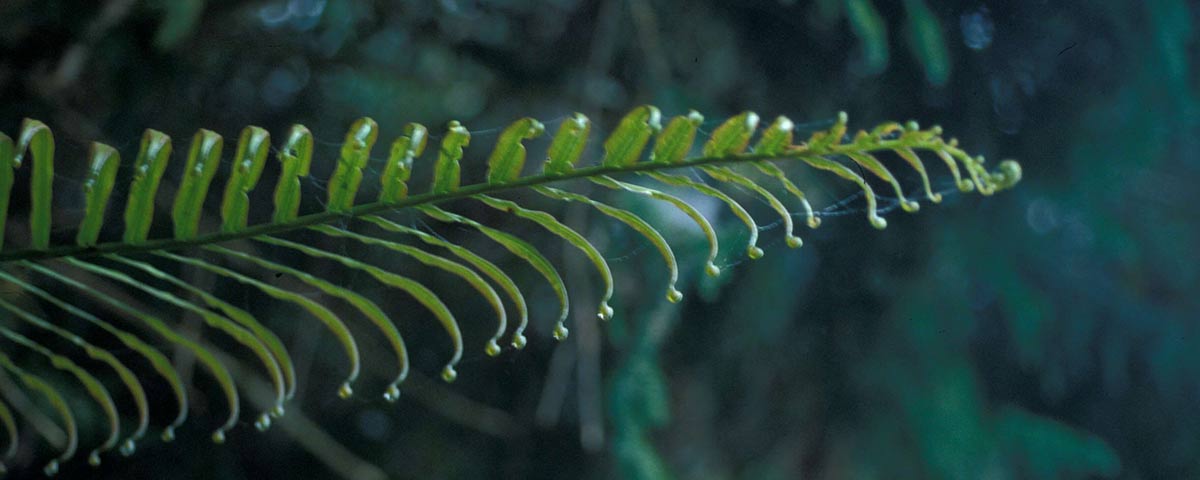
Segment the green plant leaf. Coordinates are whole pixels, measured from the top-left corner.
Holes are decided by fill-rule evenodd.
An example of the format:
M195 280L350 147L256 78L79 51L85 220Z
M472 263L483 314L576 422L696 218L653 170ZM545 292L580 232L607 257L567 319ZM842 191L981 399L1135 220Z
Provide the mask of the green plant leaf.
M441 146L435 166L434 177L431 192L436 194L453 192L459 188L460 184L461 167L459 163L463 155L463 148L469 145L470 135L468 130L456 121L452 121L448 126L447 132Z
M572 118L563 122L556 134L548 150L548 156L543 168L544 173L550 175L561 175L572 171L582 155L591 126L589 119L581 113L576 113Z
M162 337L191 351L212 373L220 385L227 401L229 414L224 424L213 433L213 442L222 443L226 432L236 424L240 410L240 400L232 377L226 367L220 363L212 352L196 342L181 335L163 320L155 316L146 313L110 296L93 291L81 284L74 284L77 288L139 319ZM84 261L69 258L64 261L79 269L140 288L146 286L124 273L109 269ZM156 289L144 288L148 292L160 299L166 300L172 296ZM248 337L230 332L240 341ZM164 440L171 435L168 430L164 435ZM209 318L205 318L212 323L218 323Z
M149 422L148 414L149 408L144 389L135 374L111 352L90 343L67 330L28 312L5 300L0 300L0 306L22 320L41 329L49 331L60 337L69 341L84 350L90 358L100 361L110 366L116 373L133 397L138 410L138 426L128 439L126 444L131 445L144 434ZM119 427L116 411L106 408L112 404L111 398L100 400L112 424L112 437L99 451L110 450L116 443L116 438ZM6 330L6 336L10 334L21 335Z
M352 392L350 384L357 378L361 367L357 346L353 337L344 322L324 306L299 294L272 286L237 272L199 259L177 255L169 252L160 252L159 255L177 262L194 266L254 287L271 297L298 305L323 323L340 341L351 365L350 372L339 390L339 394L344 397L350 396ZM342 294L357 300L356 305L372 305L364 298L303 272L220 246L213 245L205 248L210 250L253 263L261 267L294 275L301 280L335 296ZM371 311L378 311L377 307Z
M135 335L117 328L111 324L35 286L0 270L0 279L18 287L24 291L98 327L117 338L126 347L138 353L151 364L155 371L163 377L171 387L177 403L177 413L173 421L166 428L171 432L186 420L188 406L187 395L182 381L169 360L161 353ZM132 454L134 450L134 443L144 433L146 426L139 418L139 427L121 447L122 452L126 455ZM44 270L49 276L57 278L58 273L48 270ZM36 270L40 267L30 269Z
M62 394L58 390L38 376L27 372L17 365L7 354L0 352L0 367L19 379L28 389L37 391L45 396L50 405L59 415L62 419L67 438L60 454L54 459L47 463L43 470L46 475L55 475L58 471L60 462L68 461L74 456L78 442L78 430L74 415Z
M616 208L585 196L550 187L534 187L540 193L549 197L570 202L580 202L594 207L602 213L626 224L640 233L658 249L665 261L669 276L666 298L675 304L682 299L682 294L675 287L678 276L678 267L673 251L665 239L655 228L639 216L627 210Z
M252 126L244 128L240 136L233 160L231 173L227 182L221 207L222 231L237 231L245 228L250 208L248 194L256 185L263 171L270 146L268 133L262 128Z
M484 351L490 356L497 356L501 352L497 341L507 331L507 314L497 293L483 277L463 265L440 256L429 253L419 248L391 241L363 235L332 227L323 225L312 228L329 236L352 239L367 245L380 246L406 255L428 266L454 274L463 280L482 295L495 312L498 320L498 325L496 333L488 342Z
M30 216L31 242L34 248L48 248L51 227L52 187L54 172L53 162L54 152L54 140L49 128L38 120L25 119L22 123L21 131L12 164L14 168L20 167L26 154L32 157L31 195L29 216Z
M211 182L217 171L223 146L223 138L214 132L202 129L193 137L182 179L175 200L173 214L175 233L176 238L191 238L195 236L198 229L204 201L207 196Z
M104 224L108 200L113 189L120 161L119 154L111 146L93 142L89 151L89 169L84 180L85 207L84 218L81 223L76 239L77 244L81 246L91 246L97 243L100 231Z
M45 357L55 369L63 371L76 378L79 382L100 407L108 423L109 433L104 442L89 454L89 461L93 466L100 465L99 454L113 448L117 443L120 431L118 414L110 393L96 377L70 359L8 328L0 327L0 335L35 352L39 355Z
M147 130L142 139L138 154L135 160L133 178L130 186L125 215L125 232L123 242L133 244L144 242L147 238L154 215L154 199L171 153L171 140L166 134L153 130Z
M931 85L942 86L946 84L950 76L951 68L950 57L940 23L927 4L922 0L904 0L906 13L907 31L911 50L923 67L925 72L926 78Z
M526 261L545 278L559 299L561 306L557 324L563 324L569 312L569 303L565 285L561 277L551 262L532 245L515 236L499 230L485 226L471 219L445 211L435 206L420 207L422 212L439 221L462 224L476 229L498 243L511 253ZM523 333L527 325L527 320L523 318L522 322L513 334L512 344L514 348L521 349L526 345L526 339ZM370 220L376 217L366 217Z
M646 175L665 184L691 188L698 193L718 199L728 205L735 216L743 222L748 231L748 237L747 255L752 259L760 258L764 252L757 246L758 232L758 226L754 219L742 206L739 202L723 192L706 184L691 179L687 177L657 172L653 172Z
M313 151L313 137L307 128L301 125L293 125L290 130L285 143L278 153L278 157L282 169L274 195L274 203L275 207L273 222L278 223L285 223L293 220L297 217L300 205L301 195L301 190L300 178L309 175Z
M636 108L625 116L618 125L613 133L604 144L605 154L602 165L613 167L629 166L637 162L643 150L651 135L661 129L660 121L661 115L660 111L655 107L646 105Z
M860 39L864 66L868 74L876 74L881 72L887 67L889 60L888 30L882 16L870 0L845 0L845 11L852 29Z
M646 104L626 114L602 143L603 157L587 161L591 121L578 113L562 121L550 141L539 140L546 127L538 120L524 117L503 129L487 160L482 183L463 184L462 168L475 168L465 155L472 133L452 120L426 173L432 180L428 192L409 188L430 136L424 126L410 122L392 144L379 177L380 193L373 201L357 198L380 128L369 118L358 119L348 130L328 181L322 211L304 211L302 200L314 153L314 136L302 125L291 126L277 152L279 165L270 220L254 224L252 193L263 177L271 140L268 131L252 126L242 129L220 203L219 227L208 227L205 204L222 162L223 141L218 133L200 129L193 137L170 212L174 228L155 228L159 186L172 152L171 139L160 131L146 130L133 163L120 238L110 238L106 210L119 173L120 153L105 144L90 144L82 195L57 197L83 205L54 205L54 140L47 125L27 119L16 142L0 133L0 227L9 217L16 166L32 157L29 210L13 217L27 220L31 234L26 245L0 247L0 282L44 309L0 297L0 310L21 321L0 327L0 335L27 348L78 379L106 417L110 432L88 458L93 464L119 441L120 411L99 380L115 373L137 408L137 424L118 449L131 455L152 418L140 371L147 365L170 385L178 412L161 434L168 441L187 418L189 403L184 378L143 333L187 351L212 375L229 412L212 437L220 443L240 419L240 396L231 370L220 360L233 355L190 339L160 308L197 316L208 329L219 331L257 359L274 390L252 424L266 430L297 391L297 367L274 328L221 294L185 279L186 271L202 272L246 287L240 292L253 301L266 299L305 313L297 322L317 321L334 336L350 366L337 395L350 398L363 363L350 327L330 303L344 302L375 328L396 356L397 374L383 390L384 400L396 401L410 369L408 347L388 312L352 287L335 284L339 273L363 273L362 280L406 293L449 335L453 353L442 369L443 380L454 381L464 346L458 318L421 275L395 272L376 258L353 254L361 248L377 248L413 259L431 270L447 273L479 295L495 314L495 330L483 348L491 356L501 355L500 338L509 334L512 311L511 346L524 348L531 313L520 284L500 260L512 257L536 270L559 301L552 336L566 338L570 302L562 273L537 245L540 236L559 238L571 253L581 252L601 280L597 319L610 320L616 283L604 252L585 235L529 202L582 204L630 228L653 246L665 263L667 300L680 302L679 265L670 241L648 218L605 201L601 193L573 191L572 180L603 186L598 192L651 199L667 205L700 230L709 246L702 266L707 275L719 275L717 229L690 198L702 195L723 204L747 230L747 256L760 259L759 226L735 190L760 200L779 216L788 246L801 246L791 217L802 214L814 229L821 219L784 166L828 171L862 189L869 223L882 229L886 224L872 185L849 166L860 167L891 186L904 210L916 211L917 201L907 199L889 163L912 170L920 179L926 199L936 203L941 198L921 157L935 155L945 164L957 189L989 195L1019 183L1021 167L1011 160L987 171L983 158L965 153L954 139L943 140L941 128L887 122L847 139L848 117L842 112L830 128L814 133L805 143L794 143L794 123L782 116L760 130L758 114L746 111L722 122L700 146L695 141L704 117L694 110L671 119L663 129L659 109ZM73 457L78 435L69 399L50 383L3 355L0 367L43 395L60 416L68 441L46 471ZM478 233L501 248L489 252L389 218L393 212L406 212ZM51 219L57 207L83 212L73 244L53 245ZM545 235L518 234L476 219L480 205L536 225ZM140 360L135 364L91 341L93 335L111 335ZM40 329L80 348L60 351L36 342L23 329ZM328 262L335 271L316 275L293 263L296 254ZM98 329L81 333L54 320L52 313L77 317ZM9 435L11 452L16 436L14 413L0 403L0 419ZM261 279L263 275L287 276L322 296L310 299L311 292ZM524 174L527 156L545 147L541 173ZM322 238L353 243L344 253L333 252L312 242ZM799 203L802 213L791 213L776 191ZM117 326L118 321L141 325L136 332ZM100 362L74 362L79 352Z
M372 216L367 216L362 219L391 232L404 233L416 236L426 244L442 247L486 275L494 282L501 286L515 306L519 319L519 323L513 334L513 345L517 348L524 344L523 332L528 325L528 308L517 284L498 266L468 249L415 229L403 226L383 218ZM493 348L498 337L503 333L505 325L502 321L496 337L489 343L487 353L492 356L498 354L498 346ZM389 242L389 248L396 248L402 244ZM476 287L484 296L489 294L481 287ZM363 238L371 238L373 242L381 240L371 237Z
M15 454L17 450L19 438L15 420L11 410L6 403L0 400L0 421L3 425L8 438L8 442L3 454L0 454L4 461L10 461ZM0 461L0 468L4 464Z
M363 118L356 121L351 127L345 138L338 163L328 185L328 197L326 205L327 210L334 212L345 212L354 206L355 196L361 183L364 169L370 157L370 152L378 136L378 126L371 118Z
M15 179L13 170L18 167L15 157L14 146L10 137L0 132L0 232L5 231L12 187ZM3 247L3 235L0 235L0 247Z
M693 145L698 128L703 122L703 116L698 112L692 110L685 116L674 117L656 140L655 146L650 158L651 162L670 164L680 163L686 157Z
M420 156L424 151L428 137L427 129L422 125L415 123L409 123L404 128L404 133L393 143L388 160L381 178L382 186L379 199L380 202L396 202L408 196L408 182L411 176L414 159Z
M527 117L513 123L502 132L499 140L488 161L488 170L486 178L489 183L506 183L517 179L520 175L525 162L526 154L525 146L520 142L538 137L544 132L544 125L536 120Z
M115 255L107 255L104 257L130 266L169 283L198 297L208 306L218 309L227 316L222 318L199 308L195 305L163 292L170 298L165 299L199 315L207 321L217 325L239 341L256 352L269 372L276 390L276 398L275 411L282 412L284 400L295 390L295 377L294 368L286 351L278 337L247 313L186 282L166 273L150 264L136 261ZM244 331L235 327L229 321L247 329Z
M442 376L448 382L456 378L457 374L454 368L461 359L463 350L462 336L457 321L442 300L431 290L422 284L411 279L347 257L298 243L267 236L259 236L256 240L293 249L312 257L333 260L353 269L364 271L386 285L403 290L427 308L441 323L451 338L453 346L453 356L443 369ZM398 356L402 360L401 373L396 380L397 386L405 378L408 370L406 353L398 333L394 333L394 326L379 309L363 297L340 287L334 287L326 281L317 281L315 277L296 270L219 247L211 248L220 248L222 252L239 257L270 269L288 273L301 278L328 293L337 291L366 313L368 310L375 313L369 317L377 319L376 324L390 337ZM343 397L349 396L348 388L341 391Z
M616 180L607 176L601 176L592 180L596 183L610 188L623 190L633 193L646 196L669 203L693 220L701 230L710 246L708 258L705 264L705 271L709 276L718 276L721 270L714 264L719 251L719 246L716 233L707 219L693 206L679 198L654 189Z

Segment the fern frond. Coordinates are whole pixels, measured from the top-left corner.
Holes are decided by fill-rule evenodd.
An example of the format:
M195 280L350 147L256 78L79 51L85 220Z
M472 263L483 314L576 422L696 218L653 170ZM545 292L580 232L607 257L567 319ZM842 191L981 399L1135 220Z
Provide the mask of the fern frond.
M360 312L388 342L395 357L397 376L382 390L386 401L396 401L409 371L408 349L392 317L375 302L322 274L303 271L274 256L244 250L244 244L329 261L418 301L449 336L452 352L442 371L443 380L454 381L465 347L457 317L438 292L418 279L356 257L323 248L311 239L336 239L401 255L460 280L491 307L497 327L483 347L488 356L500 355L503 335L516 350L525 347L530 312L520 286L503 267L465 246L386 218L389 212L405 209L429 219L475 230L543 276L559 303L553 337L566 338L570 302L560 270L529 240L451 210L458 200L470 200L536 225L586 255L603 284L597 319L613 317L614 276L602 252L583 235L549 213L500 196L519 191L532 191L552 202L580 203L631 228L659 251L667 274L665 298L677 303L684 295L676 286L681 268L668 239L639 214L566 187L569 180L586 180L616 194L644 197L670 206L691 220L709 244L703 267L707 275L720 275L718 236L709 219L681 193L711 197L726 205L748 231L747 257L762 258L756 220L727 189L741 189L766 203L779 217L788 247L801 247L792 217L802 215L811 229L821 222L802 189L790 179L784 166L803 166L829 172L858 186L865 198L868 221L879 229L885 227L871 183L850 167L859 167L890 186L904 211L915 212L920 204L906 197L898 179L877 155L889 152L914 171L929 202L939 202L919 152L933 153L944 162L957 188L989 195L1019 182L1020 166L1007 160L994 171L941 136L941 129L889 123L847 137L847 117L841 113L832 127L796 144L793 122L781 116L761 130L757 113L745 112L722 122L700 146L695 142L704 117L693 111L665 122L657 107L640 106L625 116L602 144L603 156L596 164L583 164L592 126L586 115L576 114L562 122L549 142L540 173L526 174L527 144L545 134L547 126L530 117L504 128L488 158L483 183L463 184L463 155L471 140L470 130L451 121L429 167L431 184L424 192L410 184L431 138L427 127L411 122L390 146L374 201L358 198L380 129L369 117L355 121L346 135L327 186L323 211L301 213L302 183L314 161L313 136L303 125L292 126L279 149L273 210L267 223L250 224L250 194L266 172L271 145L268 131L252 126L241 131L220 202L220 227L210 231L202 227L203 207L222 163L223 137L202 129L192 139L170 213L172 235L159 237L154 220L160 185L173 150L169 136L147 129L137 152L124 207L124 229L119 239L105 238L109 205L121 157L113 147L93 142L83 183L82 218L71 245L55 243L53 219L54 140L49 127L26 119L16 142L0 133L0 230L5 228L17 168L31 158L28 219L29 245L0 251L0 282L46 307L44 311L76 317L96 326L141 357L170 385L177 404L176 418L162 429L167 441L187 417L187 389L164 355L141 336L146 333L191 352L217 382L229 415L211 437L220 443L240 418L239 393L218 352L185 336L162 308L197 317L256 357L274 388L274 401L253 423L265 431L295 393L299 379L286 346L267 324L228 300L180 277L179 271L199 271L246 286L246 292L295 307L337 337L350 368L337 394L349 398L361 368L359 349L348 325L329 304L256 278L262 274L285 275ZM114 371L136 406L136 426L120 445L120 452L132 455L151 418L138 366L15 302L0 297L0 310L21 323L0 324L0 366L29 389L41 393L58 414L69 439L47 473L73 456L78 435L68 397L11 353L10 345L20 345L76 378L107 417L110 433L89 455L92 464L119 442L119 412L101 380L108 376L75 363L67 352L24 336L19 327L37 328L71 344ZM8 434L10 456L17 437L13 411L0 401L0 420ZM124 300L116 291L128 291L153 301L153 310ZM115 326L115 317L141 325L137 333ZM708 177L706 182L676 172L693 168ZM800 204L801 213L790 212L784 199ZM72 297L49 293L55 290L72 291ZM300 230L309 236L287 238ZM76 302L76 293L92 302Z

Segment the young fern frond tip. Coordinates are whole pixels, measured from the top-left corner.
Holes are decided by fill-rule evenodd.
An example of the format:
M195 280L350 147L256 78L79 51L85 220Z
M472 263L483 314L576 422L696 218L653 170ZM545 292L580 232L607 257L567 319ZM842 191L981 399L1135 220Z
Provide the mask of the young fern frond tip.
M360 192L380 129L369 117L355 121L346 135L327 186L323 211L301 212L302 186L314 159L314 136L301 124L290 128L271 163L270 134L253 125L240 132L221 198L218 229L202 230L203 207L224 156L222 135L202 129L191 140L170 213L172 235L152 238L159 186L173 151L170 137L147 129L136 154L123 213L121 238L103 238L121 154L99 142L89 146L80 220L73 245L52 243L54 139L48 126L26 119L16 142L0 133L0 232L5 230L16 171L30 158L29 245L0 251L0 281L44 304L37 313L0 298L0 307L23 327L40 328L70 340L80 351L109 365L135 400L139 425L118 450L131 455L150 418L137 366L144 361L172 387L177 415L162 431L166 440L185 422L189 402L183 382L155 343L167 342L192 353L216 381L229 410L226 422L211 435L219 443L240 417L240 397L231 373L210 346L184 337L165 309L191 314L250 352L274 387L274 396L252 423L264 431L294 395L298 379L287 349L266 323L217 294L192 285L172 272L188 267L242 285L255 296L295 307L338 339L349 370L337 394L350 397L361 366L357 343L346 321L324 302L340 300L358 312L385 338L396 360L396 375L382 390L385 401L396 401L409 370L408 348L389 311L369 298L337 284L335 277L305 271L269 254L278 250L328 261L416 300L448 335L452 352L442 371L443 380L454 381L465 346L455 309L420 279L348 254L284 236L299 231L354 244L350 252L375 248L398 253L466 283L493 311L496 328L483 347L489 357L502 354L501 339L516 349L524 348L530 312L519 283L491 259L449 239L386 218L392 212L404 208L429 220L476 231L516 259L531 266L551 289L558 304L553 337L566 338L570 300L561 272L532 241L452 210L458 201L473 201L537 226L586 257L603 286L596 314L601 321L613 317L614 277L603 253L585 236L549 213L499 195L526 190L554 202L574 202L625 225L655 248L667 269L666 300L678 303L684 295L675 285L682 269L667 238L639 214L567 188L569 180L586 180L618 195L637 195L678 211L701 231L708 247L702 270L715 277L720 248L713 224L680 193L711 197L726 207L747 228L746 256L761 259L756 220L729 190L733 187L762 200L780 219L788 247L801 246L792 217L802 215L808 228L818 228L822 219L787 171L795 166L827 171L861 189L869 223L885 228L872 183L858 172L866 171L893 191L900 207L913 213L919 207L878 154L890 152L918 175L926 200L940 202L920 153L941 159L958 189L988 195L1014 186L1022 177L1019 164L1007 160L989 172L982 157L967 155L954 139L944 140L940 128L890 122L849 136L844 112L831 127L797 143L794 123L781 115L761 129L758 114L746 111L721 123L697 146L704 117L696 111L666 119L656 107L646 105L629 112L599 146L604 156L585 163L592 127L586 115L575 113L553 130L539 173L525 174L529 145L549 130L537 119L523 118L503 129L487 160L484 182L462 185L463 153L470 146L471 131L452 121L431 155L426 152L431 135L425 126L410 122L391 144L378 177L378 197L364 201ZM23 348L72 373L109 418L110 434L90 455L93 464L118 443L119 423L112 399L92 371L68 361L74 350L57 351L5 326L3 350ZM58 412L71 439L47 471L73 456L77 439L72 412L55 387L2 352L0 366L30 390L42 393ZM99 327L142 358L127 364L41 315L72 315ZM275 176L271 221L250 225L250 193L270 174ZM265 273L289 276L331 299L320 301L257 278ZM154 308L131 303L78 279L117 284L154 300ZM90 312L54 290L79 292L109 311ZM425 190L411 185L412 173L422 168L431 168L431 185ZM0 417L12 443L17 437L11 411L0 402ZM263 251L248 252L224 244L245 239ZM673 173L692 168L706 179ZM137 334L116 323L140 323Z

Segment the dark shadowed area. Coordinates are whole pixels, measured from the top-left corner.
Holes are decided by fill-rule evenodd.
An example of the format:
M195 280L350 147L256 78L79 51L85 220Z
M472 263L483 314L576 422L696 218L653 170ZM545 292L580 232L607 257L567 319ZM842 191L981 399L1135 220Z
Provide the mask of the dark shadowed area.
M244 414L223 445L209 440L227 411L215 382L188 352L157 342L190 386L191 415L171 444L159 440L172 400L166 383L146 381L152 428L131 457L106 453L99 468L87 466L87 450L103 440L103 417L82 388L72 387L81 433L79 454L60 468L64 478L425 478L844 479L1200 478L1200 220L1191 208L1200 202L1200 82L1200 6L1193 0L901 0L456 0L422 1L280 0L2 0L0 4L0 130L17 139L23 117L45 121L56 137L54 242L71 244L80 216L89 142L114 146L122 159L114 196L126 196L143 129L153 127L176 141L150 237L171 235L171 203L193 133L204 127L226 137L221 186L240 130L248 124L263 127L278 144L293 123L305 124L315 137L311 173L301 178L302 212L322 210L347 127L365 115L381 130L361 187L375 198L390 145L409 121L429 126L431 153L453 119L472 132L462 182L482 182L487 154L506 124L523 117L539 119L551 133L580 111L594 123L585 158L599 159L602 135L639 104L657 105L666 117L702 111L701 141L727 118L752 109L768 122L782 114L795 121L799 140L833 125L840 110L849 113L851 133L891 120L938 126L992 166L1007 158L1019 160L1025 176L1015 188L989 196L959 193L937 157L926 158L934 186L946 199L908 214L883 195L888 228L872 229L855 185L813 169L790 169L823 220L811 230L796 213L803 248L787 249L778 214L745 190L737 196L759 222L763 259L746 258L747 228L717 200L697 195L685 197L717 227L721 277L703 275L708 241L678 210L632 195L603 197L659 226L680 262L680 304L663 300L667 270L656 248L623 224L584 207L524 194L512 196L549 211L590 239L613 267L613 320L595 321L601 283L586 256L545 231L469 200L446 207L532 241L560 268L574 306L567 340L552 338L558 300L537 271L473 230L400 209L387 218L471 249L502 267L521 285L530 307L529 346L490 358L481 346L496 328L491 306L462 281L391 251L307 232L289 236L419 279L442 296L460 321L467 347L453 384L438 378L451 348L443 328L420 304L358 272L267 244L239 240L229 247L275 258L359 293L390 313L404 335L413 370L395 404L380 398L396 367L385 339L346 303L333 312L353 319L365 365L352 398L337 396L347 366L337 339L293 307L251 295L246 286L204 271L183 271L181 279L256 315L277 333L296 363L297 391L284 416L263 433L252 426L270 386L253 356L205 326L199 315L161 307L178 331L216 346L244 392ZM0 399L44 413L17 420L21 446L5 465L11 478L34 477L56 453L52 412L8 374L0 379ZM28 245L29 166L16 172L4 245ZM33 309L86 337L97 330L0 280L0 298ZM28 350L3 339L0 351L63 384L70 380ZM250 193L250 224L271 221L271 187ZM156 310L157 302L119 284L93 286ZM201 229L219 229L220 197L205 202ZM263 278L317 300L323 292L291 278ZM528 142L530 164L542 165L548 137ZM101 238L120 239L122 223L115 206ZM273 186L281 172L272 150L261 184ZM917 199L921 179L905 169L897 180ZM432 160L428 153L411 182L425 189ZM137 354L111 341L116 357L134 362ZM603 188L579 181L573 191L598 194ZM128 394L113 395L123 412L130 411ZM21 326L7 311L0 325ZM360 221L335 225L368 230Z

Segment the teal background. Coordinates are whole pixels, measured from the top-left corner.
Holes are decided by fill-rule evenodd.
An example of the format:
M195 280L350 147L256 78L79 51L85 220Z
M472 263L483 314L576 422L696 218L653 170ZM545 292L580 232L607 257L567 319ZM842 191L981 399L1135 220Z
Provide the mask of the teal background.
M309 431L238 429L222 447L206 441L217 398L204 403L202 378L193 423L173 446L147 440L132 459L111 458L97 472L76 461L63 474L120 478L366 478L379 474L405 478L1079 478L1200 478L1200 267L1197 181L1200 177L1200 5L1190 0L1096 1L819 0L815 1L511 0L408 2L325 0L249 1L7 0L0 4L0 128L13 135L26 115L54 128L62 174L55 189L76 189L87 141L102 140L132 159L142 128L155 127L182 142L201 126L233 138L244 124L260 125L280 137L290 123L304 123L319 139L305 209L317 209L344 130L359 115L378 120L387 143L411 120L437 129L454 118L473 130L473 154L463 164L480 168L499 128L524 115L542 119L552 128L572 111L584 112L605 132L633 106L650 102L673 116L693 107L707 115L706 129L745 109L791 117L805 130L826 128L840 109L850 113L851 129L909 118L942 126L972 153L1019 160L1026 178L1016 189L988 198L956 194L915 214L891 211L886 231L870 229L851 189L831 177L801 171L796 179L827 215L821 229L800 231L806 246L789 252L777 226L761 233L766 258L747 262L740 255L746 232L726 211L703 203L723 235L722 278L702 277L703 238L654 204L614 199L664 227L684 266L685 301L676 307L661 300L665 272L653 249L615 223L582 209L560 210L612 260L617 280L617 318L597 325L582 313L567 342L550 339L550 293L531 288L536 313L530 348L491 359L471 348L453 386L433 381L448 344L429 319L410 314L402 326L420 372L395 406L365 394L344 402L334 395L340 368L331 339L276 317L288 344L306 365L303 390L288 414L308 419ZM553 248L578 306L594 303L598 287L585 262L528 227L509 227ZM490 320L482 303L452 292L446 295L479 315L462 314L469 341L482 339ZM482 249L484 244L465 232L439 227L439 233ZM346 280L374 297L388 297L363 277ZM20 452L26 463L50 455L44 444ZM745 202L765 225L772 212L746 195ZM241 298L231 286L212 285L219 294ZM929 157L940 187L949 180ZM487 215L466 203L457 212ZM382 385L383 364L369 379ZM178 161L165 180L179 179Z

